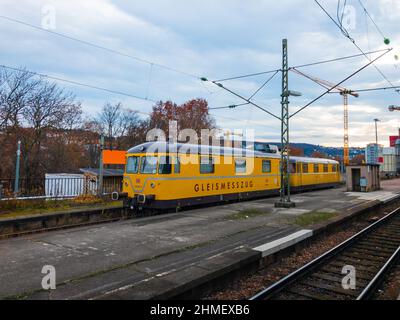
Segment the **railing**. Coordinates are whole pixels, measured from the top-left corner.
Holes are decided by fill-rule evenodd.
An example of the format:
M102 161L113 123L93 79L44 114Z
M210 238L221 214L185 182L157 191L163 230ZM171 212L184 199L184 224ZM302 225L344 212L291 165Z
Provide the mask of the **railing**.
M19 179L19 183L18 192L15 192L14 186L15 184L15 179L0 179L0 199L11 198L70 198L85 195L94 195L98 193L98 180L93 177L81 176L83 177L50 177L30 179ZM122 192L122 177L103 177L103 183L102 194L110 194L113 192Z

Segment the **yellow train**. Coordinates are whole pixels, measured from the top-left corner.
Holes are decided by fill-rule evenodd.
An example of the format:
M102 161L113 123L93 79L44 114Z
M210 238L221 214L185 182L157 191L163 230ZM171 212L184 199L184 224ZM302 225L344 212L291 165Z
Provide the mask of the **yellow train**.
M131 148L127 153L126 165L123 183L124 205L133 209L149 208L154 209L163 209L178 208L202 204L255 198L279 194L280 184L280 155L255 151L249 155L246 149L179 144L173 144L162 142L150 142ZM339 165L336 160L299 157L291 157L290 174L291 191L296 192L337 186L340 181Z

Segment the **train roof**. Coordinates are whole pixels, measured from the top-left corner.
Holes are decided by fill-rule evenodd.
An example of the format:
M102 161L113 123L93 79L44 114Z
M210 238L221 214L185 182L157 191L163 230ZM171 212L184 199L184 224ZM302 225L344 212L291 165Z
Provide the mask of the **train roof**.
M188 154L215 155L232 155L240 157L249 156L260 158L272 158L279 159L281 158L280 154L272 153L268 153L246 149L240 148L234 148L206 145L206 146L184 143L172 143L157 141L153 142L147 142L133 147L127 151L128 154L137 153L173 153ZM315 163L332 164L338 164L338 162L334 160L321 158L312 158L291 156L290 158L291 162Z

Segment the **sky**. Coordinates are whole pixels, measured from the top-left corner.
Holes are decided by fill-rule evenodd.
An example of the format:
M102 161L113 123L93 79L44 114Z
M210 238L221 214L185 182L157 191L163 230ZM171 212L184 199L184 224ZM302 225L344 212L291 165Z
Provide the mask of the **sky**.
M75 93L89 117L94 117L106 102L122 102L125 109L140 111L141 118L151 111L154 101L167 100L182 103L193 98L205 98L212 109L244 102L211 82L202 82L199 77L215 80L282 68L282 38L288 38L289 65L294 66L361 53L354 45L324 13L313 0L245 0L148 0L144 1L100 0L24 0L18 1L0 0L0 65L19 68L24 67L32 71L125 93L146 99L140 99L60 82L61 86ZM389 46L384 43L384 38L366 15L358 0L347 0L343 23L350 35L364 52L394 48L375 64L392 84L399 85L400 64L395 55L400 55L400 36L398 29L400 18L400 0L361 0L383 35L392 41ZM374 118L379 118L379 142L387 146L389 135L395 135L400 125L400 112L389 113L388 105L400 105L400 94L392 90L371 92L361 92L359 98L349 97L349 137L351 146L362 147L375 140ZM340 94L328 94L292 118L290 122L290 142L312 143L328 146L343 146L343 102ZM249 105L230 109L211 110L219 128L227 130L254 130L257 140L280 141L280 121L253 106ZM302 72L336 84L369 62L365 56L302 68ZM289 89L302 92L302 97L290 97L290 112L294 112L324 92L322 87L294 73L289 73ZM281 74L280 72L253 98L254 102L276 115L280 115ZM389 86L388 82L373 66L369 66L342 85L349 89L363 89ZM262 75L223 82L224 86L248 98L272 75ZM111 49L107 51L8 20L4 17L15 19L42 28ZM338 0L319 0L332 16L336 17ZM373 59L382 53L367 55Z

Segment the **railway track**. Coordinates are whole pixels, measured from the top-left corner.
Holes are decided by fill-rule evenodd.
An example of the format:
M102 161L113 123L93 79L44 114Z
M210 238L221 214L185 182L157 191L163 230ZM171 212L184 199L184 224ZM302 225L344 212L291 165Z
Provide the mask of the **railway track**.
M324 254L252 297L251 300L359 300L370 299L374 296L390 270L400 264L400 207L386 216ZM356 279L352 287L351 279Z

